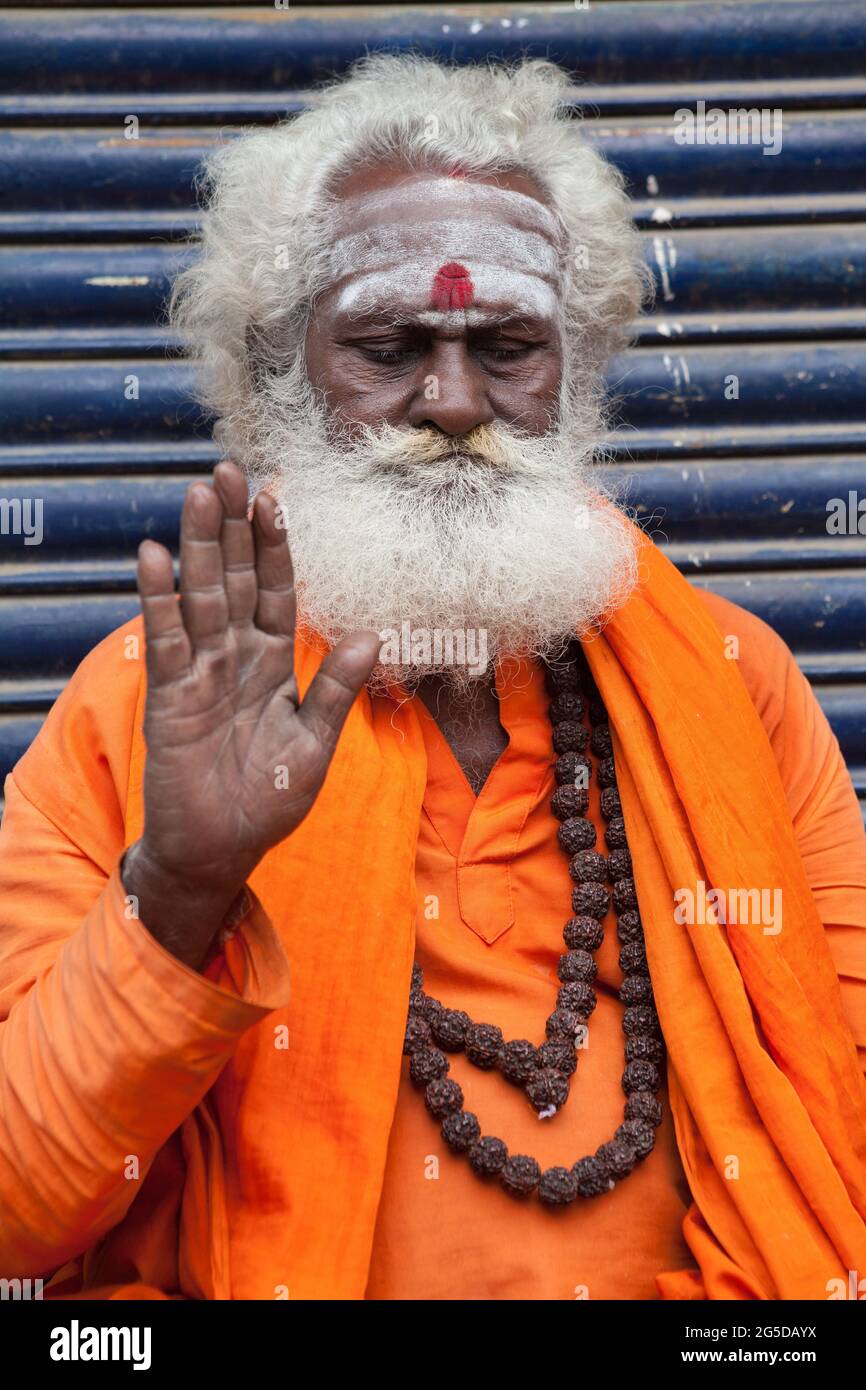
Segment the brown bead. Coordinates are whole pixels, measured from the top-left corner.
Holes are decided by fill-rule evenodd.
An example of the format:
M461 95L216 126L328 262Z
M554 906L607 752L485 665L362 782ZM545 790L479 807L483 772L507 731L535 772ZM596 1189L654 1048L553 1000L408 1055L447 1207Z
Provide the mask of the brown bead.
M593 917L600 921L607 913L609 905L609 890L602 884L595 882L581 883L572 891L572 909L575 915L585 915Z
M617 913L633 910L637 907L637 899L635 883L633 877L625 877L614 883L613 890L613 899L614 907Z
M466 1055L473 1064L481 1069L490 1069L495 1066L504 1042L502 1031L497 1025L482 1024L473 1024L466 1030L465 1043Z
M564 943L571 949L580 949L588 951L595 951L599 949L604 940L604 932L599 922L590 917L572 917L566 924L563 930Z
M638 1035L627 1039L625 1054L627 1061L642 1060L651 1062L659 1067L664 1059L664 1046L660 1038L644 1035Z
M662 1119L662 1106L650 1090L633 1092L629 1095L625 1108L625 1120L635 1119L642 1120L657 1128L660 1124Z
M549 707L549 716L551 723L555 725L564 721L580 722L583 716L585 704L583 697L576 690L563 691L555 697Z
M627 847L614 850L610 853L608 863L610 878L614 883L618 880L632 875L632 861L630 853Z
M526 1085L526 1095L535 1109L542 1110L552 1105L558 1108L566 1103L569 1090L568 1078L559 1071L549 1067L538 1069Z
M450 1065L446 1056L438 1049L432 1046L418 1050L411 1055L410 1062L410 1078L416 1085L425 1086L431 1082L446 1075Z
M596 1156L614 1179L626 1177L635 1167L637 1160L637 1154L634 1148L623 1138L615 1138L599 1146Z
M510 1041L505 1044L498 1058L499 1069L508 1080L516 1084L522 1084L529 1079L536 1067L538 1050L534 1044L524 1039Z
M634 1119L624 1121L615 1132L614 1140L621 1140L634 1149L638 1160L645 1158L651 1151L655 1143L655 1135L653 1126L647 1121Z
M512 1155L507 1160L501 1171L500 1179L503 1187L510 1195L523 1197L529 1195L537 1185L541 1176L540 1166L535 1159L525 1155Z
M652 984L650 978L646 975L635 974L626 977L619 991L619 998L624 1005L629 1006L640 1004L652 1004L653 998Z
M576 1162L572 1167L572 1172L577 1182L579 1195L583 1197L589 1197L602 1195L612 1189L614 1185L613 1181L605 1165L599 1161L595 1155L587 1155Z
M417 1007L419 1012L432 1026L433 1022L442 1012L444 1007L439 1000L422 994L420 1002ZM410 994L410 1002L412 997Z
M562 821L578 816L586 812L589 804L589 795L588 790L569 785L559 787L552 797L551 806L554 815Z
M546 1033L549 1038L553 1038L573 1040L582 1028L584 1023L577 1014L565 1009L557 1009L546 1019Z
M570 1042L557 1039L551 1039L542 1044L538 1050L539 1068L552 1068L566 1076L573 1075L577 1067L577 1058L574 1048Z
M613 850L621 848L627 847L627 844L624 820L622 816L618 816L611 819L605 831L605 841L609 849Z
M564 983L575 982L592 983L597 974L597 966L592 956L585 950L577 949L560 956L557 969L558 976Z
M408 1017L405 1031L403 1051L404 1055L408 1055L419 1049L431 1045L431 1031L429 1023L418 1013L412 1010Z
M469 1162L476 1174L482 1177L494 1177L503 1170L508 1157L508 1152L505 1143L492 1135L478 1140L469 1150Z
M636 1060L627 1062L622 1079L622 1088L629 1095L639 1091L648 1091L655 1092L661 1088L661 1078L658 1068L652 1063L642 1060Z
M454 1152L464 1152L480 1139L480 1125L476 1115L471 1112L459 1110L447 1114L441 1126L441 1132L446 1142Z
M607 820L617 816L621 815L621 801L619 793L616 787L611 786L604 789L601 794L600 803L602 815Z
M596 688L589 696L589 714L591 722L594 726L608 723L608 715L606 707Z
M608 868L607 861L603 855L594 850L584 850L574 855L569 862L569 872L573 880L578 883L606 883L608 875Z
M586 743L586 731L582 725L573 721L564 721L554 726L552 741L555 752L559 754L582 751Z
M552 662L545 667L545 676L548 688L554 697L563 692L580 692L584 684L584 673L576 659L572 658L556 662Z
M585 982L579 981L573 981L562 985L557 993L556 1000L557 1009L562 1009L575 1014L585 1024L597 1005L597 996L593 988Z
M582 850L590 849L596 844L597 834L595 827L591 822L582 817L571 817L560 825L557 835L559 845L567 854L572 855Z
M466 1031L471 1024L468 1014L461 1010L443 1008L440 1012L435 1015L431 1023L434 1038L441 1047L448 1051L459 1051L464 1047Z
M602 788L616 787L616 777L613 757L605 757L599 764L598 774L599 784Z
M634 973L648 975L648 967L645 947L642 940L628 943L622 947L619 957L620 969L627 975Z
M578 1186L577 1179L571 1170L558 1166L547 1168L542 1174L538 1186L538 1198L546 1204L554 1206L560 1206L568 1204L575 1200L578 1194Z
M612 741L611 732L608 724L603 723L593 726L591 740L591 749L600 758L606 759L610 757L612 752Z
M588 788L592 775L592 766L588 758L580 751L568 751L557 757L555 761L554 768L557 785L562 786L571 785L583 790Z
M655 1010L651 1005L640 1004L627 1007L624 1012L622 1020L622 1027L624 1034L628 1037L639 1035L652 1035L659 1032L659 1019Z
M617 932L620 943L624 945L637 941L643 941L643 930L639 912L635 911L628 911L619 915L617 923Z
M449 1078L441 1078L430 1082L425 1091L425 1103L433 1116L442 1120L446 1114L462 1109L463 1104L463 1093L459 1084Z

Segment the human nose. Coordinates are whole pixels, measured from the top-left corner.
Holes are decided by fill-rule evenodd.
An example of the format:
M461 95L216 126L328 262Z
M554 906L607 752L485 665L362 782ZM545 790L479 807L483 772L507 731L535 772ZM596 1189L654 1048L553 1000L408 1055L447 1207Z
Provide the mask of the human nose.
M451 341L435 344L426 365L424 377L409 412L409 423L416 427L433 426L450 435L463 435L479 425L492 423L496 417L488 396L482 370L470 356L465 341Z

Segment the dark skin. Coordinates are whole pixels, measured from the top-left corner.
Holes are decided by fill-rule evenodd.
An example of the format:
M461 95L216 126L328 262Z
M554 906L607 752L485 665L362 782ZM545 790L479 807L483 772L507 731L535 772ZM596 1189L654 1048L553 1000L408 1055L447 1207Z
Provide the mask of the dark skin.
M303 701L299 703L293 663L295 603L291 560L272 499L261 493L248 520L246 482L234 464L224 461L214 470L213 483L195 482L186 493L181 526L181 604L175 601L171 554L155 541L141 543L137 579L145 625L148 682L143 834L127 853L122 878L145 926L178 959L200 971L212 954L223 919L262 856L296 830L318 795L347 714L377 660L381 639L372 632L351 633L328 655ZM402 428L435 428L455 437L496 419L538 434L549 428L560 385L561 359L557 337L545 322L515 321L507 305L491 306L499 320L483 328L440 329L343 319L336 310L336 287L319 299L306 338L308 372L340 427L387 421ZM476 793L507 744L491 677L468 714L443 680L430 676L419 689ZM339 190L342 197L367 192L418 177L400 166L358 169ZM504 175L487 181L543 200L540 191L524 176ZM425 378L439 377L439 399L425 398Z
M332 414L345 425L388 423L404 428L433 428L455 437L496 419L538 435L547 429L559 392L561 365L559 342L547 323L509 318L505 303L500 324L481 328L438 328L409 324L397 328L386 322L340 314L337 303L341 286L338 282L317 303L315 317L306 334L306 357L309 380L322 392ZM431 675L421 681L417 692L439 725L476 795L509 741L501 724L492 675L478 678L481 686L468 711L445 677ZM346 198L411 181L418 176L390 165L358 170L339 187ZM540 190L527 176L504 174L484 181L544 201ZM439 379L438 399L426 399L425 383L432 375ZM410 227L414 214L409 204L401 221ZM364 231L363 219L353 223L353 231Z

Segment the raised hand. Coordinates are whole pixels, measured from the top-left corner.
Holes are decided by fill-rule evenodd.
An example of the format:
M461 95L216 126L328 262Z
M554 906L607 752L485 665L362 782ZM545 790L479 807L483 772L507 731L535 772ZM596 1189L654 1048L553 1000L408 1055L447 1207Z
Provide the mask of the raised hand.
M167 949L198 969L228 908L264 852L293 832L315 802L347 713L377 659L381 639L372 631L349 634L325 659L300 704L293 664L295 597L290 553L271 498L260 493L248 521L246 482L235 465L223 461L214 470L213 485L196 481L187 491L181 523L180 604L175 596L171 554L155 541L141 543L137 574L145 627L148 687L144 729L148 750L144 781L145 820L142 838L127 852L123 874L125 890L138 898L140 919Z

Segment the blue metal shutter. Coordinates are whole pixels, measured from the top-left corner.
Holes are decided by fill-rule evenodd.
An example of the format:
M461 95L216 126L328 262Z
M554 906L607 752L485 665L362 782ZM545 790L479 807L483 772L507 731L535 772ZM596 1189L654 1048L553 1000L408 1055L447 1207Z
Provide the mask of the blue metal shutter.
M70 672L96 641L135 612L134 555L145 534L173 545L184 486L216 459L207 424L189 400L190 368L166 359L161 305L196 218L191 185L199 159L223 131L302 109L317 79L343 69L364 47L406 47L467 61L495 54L551 56L572 70L591 118L587 134L625 171L659 289L656 313L641 326L639 345L610 371L624 401L615 455L631 480L631 498L683 572L768 619L792 647L837 732L860 796L866 798L866 534L830 535L828 501L866 496L866 282L866 9L861 3L595 3L586 11L569 4L327 8L47 9L0 13L0 525L8 533L16 500L43 501L43 543L27 548L21 535L0 535L0 774L21 755ZM768 158L757 145L677 145L672 113L699 100L711 106L781 107L785 115L783 150ZM741 379L740 400L725 400L724 381L732 373ZM127 139L127 116L138 117L139 139Z

